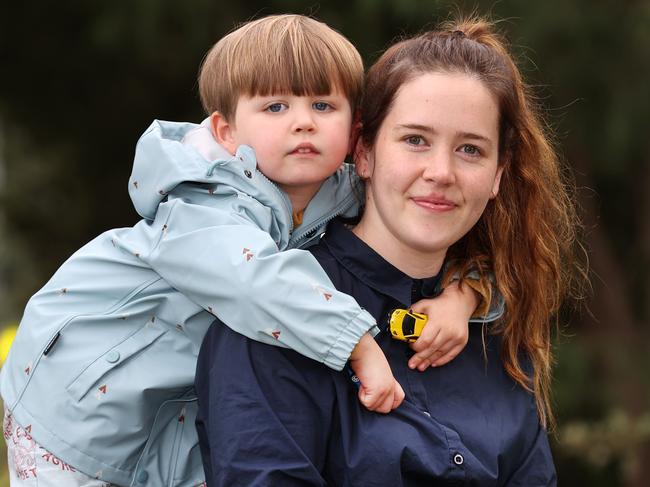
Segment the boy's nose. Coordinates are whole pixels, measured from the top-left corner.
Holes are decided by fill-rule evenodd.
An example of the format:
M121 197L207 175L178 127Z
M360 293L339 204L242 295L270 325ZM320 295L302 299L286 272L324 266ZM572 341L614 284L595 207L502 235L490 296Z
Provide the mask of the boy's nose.
M315 121L312 113L308 110L299 110L295 112L295 117L292 128L294 132L311 132L315 131L316 127Z

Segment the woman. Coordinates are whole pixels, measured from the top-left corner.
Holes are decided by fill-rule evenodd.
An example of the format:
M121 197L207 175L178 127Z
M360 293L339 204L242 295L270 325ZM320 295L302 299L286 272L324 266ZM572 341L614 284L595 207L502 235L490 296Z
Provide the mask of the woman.
M466 349L449 365L422 373L408 368L405 357L412 353L405 343L393 340L385 330L376 337L406 393L404 404L386 416L359 408L353 383L345 373L336 373L293 352L256 343L219 326L213 326L204 340L199 359L196 385L199 398L199 436L209 485L430 485L451 480L473 485L555 485L555 473L545 428L552 418L548 395L550 367L550 318L556 311L569 274L564 266L575 236L575 216L560 176L558 163L535 114L518 71L503 44L484 21L466 21L391 46L368 72L361 138L357 149L357 169L366 186L365 212L352 230L335 221L313 252L338 289L352 295L381 323L394 308L407 308L422 297L434 295L440 287L443 262L451 261L450 271L492 266L508 309L503 321L487 333L473 326Z

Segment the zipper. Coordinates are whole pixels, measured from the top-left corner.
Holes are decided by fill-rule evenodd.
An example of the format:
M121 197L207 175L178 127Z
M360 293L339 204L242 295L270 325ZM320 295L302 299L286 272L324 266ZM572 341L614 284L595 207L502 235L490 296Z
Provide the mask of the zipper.
M292 213L292 208L291 204L288 200L288 198L278 187L274 182L269 179L262 173L256 168L256 174L262 178L272 189L272 193L276 196L278 201L280 201L280 205L285 211L285 215L289 223L289 227L288 234L291 235L294 229Z
M294 227L292 212L292 206L286 194L280 190L278 186L256 168L255 170L256 174L271 190L270 195L281 204L279 206L284 210L284 214L288 222L288 235L287 248L298 248L298 243L312 232L320 227L324 227L325 225L351 207L356 198L355 194L352 192L345 197L338 205L331 210L327 212L326 216L317 219L306 227L297 235L293 235Z
M355 194L350 194L337 206L331 211L327 213L327 216L320 218L316 220L298 234L291 237L288 244L293 248L299 247L298 243L303 239L311 234L312 232L320 227L324 227L328 223L340 215L346 210L351 207L351 203L355 198Z
M259 171L256 163L254 171L258 178L271 189L267 192L271 199L274 199L277 206L281 207L284 211L284 215L288 224L288 234L291 235L293 230L292 206L288 198L279 188L276 184ZM206 175L211 177L217 166L227 166L229 162L233 161L238 162L236 157L234 155L233 158L213 164L209 169ZM245 190L240 186L235 186L235 188L256 199L257 199L250 190ZM260 191L260 188L255 187L255 191ZM264 203L263 202L264 206L269 206ZM262 188L263 194L265 192Z

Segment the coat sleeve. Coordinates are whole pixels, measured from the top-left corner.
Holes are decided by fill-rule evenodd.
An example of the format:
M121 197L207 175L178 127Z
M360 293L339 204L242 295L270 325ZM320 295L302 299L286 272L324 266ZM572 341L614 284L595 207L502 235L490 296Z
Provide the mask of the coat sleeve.
M213 487L250 486L325 486L326 482L321 473L325 465L334 393L327 380L328 369L314 366L313 362L291 351L249 340L215 321L203 342L197 366L196 387L199 403L197 428L207 484Z
M310 252L294 249L280 252L278 246L271 236L274 232L270 210L251 197L235 192L211 195L214 202L195 204L190 197L172 198L160 205L154 221L141 225L138 241L147 243L149 251L134 249L144 261L172 286L192 301L219 318L235 331L257 341L288 348L337 370L342 369L358 340L376 324L371 315L360 307L352 297L336 290L327 275Z

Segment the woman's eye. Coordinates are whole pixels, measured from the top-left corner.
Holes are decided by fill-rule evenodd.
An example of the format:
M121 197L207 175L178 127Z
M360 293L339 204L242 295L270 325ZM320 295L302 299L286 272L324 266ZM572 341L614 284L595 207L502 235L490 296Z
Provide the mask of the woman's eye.
M461 152L468 155L473 156L477 156L481 155L481 151L480 150L477 146L469 144L466 144L461 147Z
M273 113L277 113L282 111L286 109L288 107L283 103L274 103L267 106L266 111L272 112Z
M316 102L312 104L313 108L318 111L326 111L332 108L332 107L329 103L325 102Z
M414 136L407 136L405 140L409 145L420 146L425 144L423 137L416 135L412 135Z

